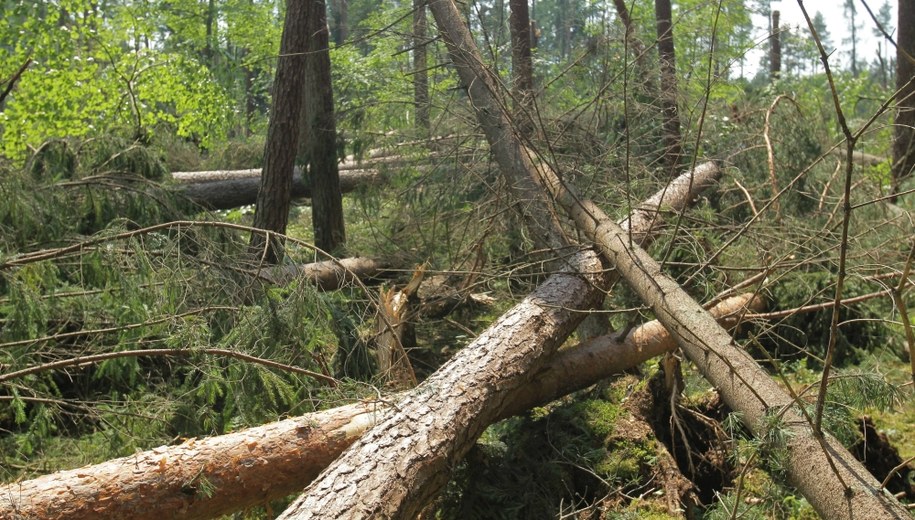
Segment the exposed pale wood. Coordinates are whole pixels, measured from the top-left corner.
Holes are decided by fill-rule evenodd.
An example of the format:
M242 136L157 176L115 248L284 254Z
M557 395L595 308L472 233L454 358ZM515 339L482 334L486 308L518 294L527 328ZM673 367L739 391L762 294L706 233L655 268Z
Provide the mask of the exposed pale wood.
M54 473L31 480L0 486L0 518L40 518L46 520L118 520L128 518L135 520L185 520L211 518L277 499L301 489L363 433L390 414L392 401L361 402L220 436L189 440L175 446L165 446L95 465ZM658 322L654 321L634 329L624 338L613 336L598 338L581 345L562 350L521 389L512 394L500 418L508 417L588 386L676 347L675 342ZM759 310L763 301L747 294L727 299L710 311L731 327L745 309Z
M276 285L284 285L298 278L308 279L324 290L335 290L345 285L376 276L385 267L382 262L367 257L355 257L336 260L329 260L300 265L288 265L272 266L262 269L258 274Z

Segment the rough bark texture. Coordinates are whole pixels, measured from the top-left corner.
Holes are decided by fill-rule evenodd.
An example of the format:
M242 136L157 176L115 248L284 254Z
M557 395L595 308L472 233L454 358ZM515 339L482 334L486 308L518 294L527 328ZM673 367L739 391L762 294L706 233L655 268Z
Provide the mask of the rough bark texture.
M426 4L425 0L413 0L413 79L416 129L426 135L430 129L430 100L428 78L427 51L427 23Z
M378 418L384 415L384 406L377 403L371 408L350 407L336 415L324 416L335 411L310 414L287 425L268 425L229 435L189 442L197 447L197 451L187 453L186 445L159 448L127 458L0 487L0 515L20 513L25 517L80 520L132 518L158 520L162 518L204 518L209 510L215 515L252 506L287 495L303 487ZM622 371L674 347L672 340L656 322L650 322L630 332L626 338L604 337L559 352L523 386L507 396L505 408L496 419L502 419L592 384L615 373ZM188 474L218 486L222 481L222 461L236 459L225 456L222 447L240 445L243 438L262 438L260 446L275 447L255 455L271 468L269 473L290 478L270 478L269 490L248 486L225 490L217 488L211 496L185 492L183 487L169 484L189 482ZM706 167L701 171L685 174L650 198L656 207L683 208L703 190L714 183L718 170ZM754 310L762 304L758 298L748 305L749 296L731 298L715 308L723 316L729 316L729 324L736 324L736 315L746 305ZM96 482L104 480L112 493L146 497L145 509L118 502L106 493L100 493ZM242 464L235 467L240 482L256 481L268 470L256 464ZM631 221L634 236L641 236L655 220L636 216L620 225L628 228ZM314 429L297 431L302 441L291 442L286 438L289 428L298 424L307 424ZM327 446L310 450L300 448L312 438L327 438ZM133 465L137 459L160 461L163 457L168 461L181 461L161 467L157 464ZM504 341L528 343L529 337L504 337ZM175 477L163 475L164 470L179 472ZM257 474L250 478L244 473L250 470ZM491 344L490 349L506 348ZM355 419L343 420L350 413ZM324 452L336 449L336 455ZM293 478L305 474L299 482Z
M48 520L117 520L127 518L138 520L185 520L215 517L280 498L301 489L361 435L391 412L390 401L357 403L220 436L188 441L176 446L164 446L130 456L0 487L0 518L40 518ZM512 394L500 418L506 418L590 385L676 347L672 338L655 320L633 330L624 338L608 336L560 351L527 385ZM711 311L729 326L734 325L745 308L759 309L762 300L743 295L724 301ZM209 484L210 496L197 491L203 481Z
M771 29L769 55L769 71L771 80L776 80L780 77L781 69L781 42L780 19L780 12L776 10L771 13Z
M613 2L619 19L623 24L625 29L626 45L632 52L635 57L635 61L639 77L634 78L644 86L646 92L651 93L655 91L655 85L652 79L652 67L648 65L647 58L648 54L645 45L636 33L636 26L633 21L625 0L614 0Z
M201 174L199 178L212 178L225 177L220 180L197 182L190 180L190 176L185 176L176 187L177 191L192 201L208 209L230 209L256 203L258 191L261 180L259 176L261 170L234 170L232 171L197 172L179 172L183 174ZM339 182L341 193L347 193L355 190L359 187L382 183L384 179L378 170L346 170L340 173ZM301 168L295 168L292 182L290 199L309 198L313 195L309 180L303 176Z
M211 518L280 497L297 489L313 478L386 410L384 405L362 402L347 406L202 440L189 440L177 446L166 446L88 467L51 474L32 480L3 486L0 498L0 518L96 520L137 519L151 520Z
M530 158L517 139L506 139L505 135L511 135L513 124L504 112L500 94L503 90L498 81L498 76L484 66L478 49L463 21L462 16L452 0L432 0L429 5L452 60L456 65L461 82L467 89L471 104L485 133L495 158L504 176L509 180L514 198L518 203L525 222L537 247L542 248L560 249L567 244L557 217L545 195L531 175ZM471 62L476 64L476 71L457 64Z
M305 90L303 100L299 155L308 169L312 195L312 220L315 246L325 251L333 252L345 243L345 232L337 155L337 136L334 112L326 3L322 0L305 0L307 7L307 17L308 52L306 56Z
M466 27L459 23L456 9L450 0L437 0L431 5L434 15L464 84L480 87L471 93L474 109L497 157L507 150L514 150L529 160L514 163L515 169L501 168L508 179L521 176L539 181L582 231L616 267L617 271L670 331L689 358L719 391L726 403L734 410L740 412L745 423L755 435L764 435L769 413L780 413L784 426L790 430L788 477L824 518L906 518L907 514L899 502L882 494L879 483L831 436L818 440L807 423L792 406L792 400L747 353L733 345L730 337L698 303L660 269L659 265L642 249L633 243L628 233L607 218L601 209L589 201L583 201L566 186L549 166L530 155L505 128L505 115L488 88L482 62ZM662 11L658 16L659 23L664 17Z
M589 252L581 252L570 259L569 266L577 274L555 274L418 387L397 402L394 413L369 431L314 481L280 518L413 518L447 481L450 471L470 448L485 428L503 414L510 395L529 382L531 376L559 346L583 316L574 309L590 309L601 295L597 287L602 285L600 262Z
M626 232L609 219L596 204L581 199L547 171L543 176L552 180L547 186L551 193L574 220L577 226L616 268L619 274L673 335L686 355L715 387L730 408L741 414L741 419L756 436L765 436L771 413L781 413L781 425L790 431L787 442L789 453L787 472L791 483L802 493L821 516L831 519L855 519L910 518L898 501L882 493L880 483L836 440L827 434L820 444L810 426L793 405L791 397L744 351L736 347L725 330L673 280L661 271L660 266L641 248L630 243Z
M528 0L509 0L510 13L509 18L509 24L512 48L512 76L513 80L512 89L516 122L522 125L522 131L529 131L532 126L525 123L531 116L534 92L532 52L531 47L531 30Z
M676 73L674 43L672 23L672 9L670 0L655 0L655 11L658 41L657 45L660 63L660 100L662 112L662 134L664 150L663 160L671 175L675 172L679 164L682 152L681 143L680 123L678 109L678 85Z
M253 226L278 233L285 233L288 217L292 186L294 164L297 153L297 143L299 132L300 109L304 92L303 77L305 69L305 52L307 48L307 1L291 0L287 2L287 8L273 89L273 105L270 114L264 158L264 166L257 198ZM263 250L263 260L269 263L276 263L282 258L282 243L273 238L268 245L263 234L253 233L251 239L252 251L259 255Z
M899 193L902 180L912 175L915 170L915 59L915 0L899 0L898 7L897 64L896 78L897 98L897 109L894 128L892 183L891 189L893 194Z

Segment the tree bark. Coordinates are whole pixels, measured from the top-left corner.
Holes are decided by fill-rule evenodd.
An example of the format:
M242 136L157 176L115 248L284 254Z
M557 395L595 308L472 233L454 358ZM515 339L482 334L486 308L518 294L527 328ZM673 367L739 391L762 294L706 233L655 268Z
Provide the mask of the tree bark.
M363 402L313 413L225 435L186 441L178 446L165 446L95 465L55 473L30 480L0 486L0 517L41 518L47 520L158 520L162 519L185 520L211 518L262 504L300 490L367 430L391 414L391 401ZM560 351L528 384L512 395L501 418L506 418L588 386L677 347L674 339L654 320L633 330L624 338L608 336ZM763 302L751 295L743 295L723 301L711 311L729 327L735 325L745 309L758 309Z
M430 99L428 78L427 51L427 25L426 0L413 0L413 76L415 119L417 130L423 135L428 135L431 127L430 118Z
M568 274L555 274L519 305L503 317L431 377L396 404L397 413L372 429L305 490L304 495L294 502L281 518L308 518L318 515L331 518L406 518L414 516L447 481L449 471L489 423L504 416L517 390L539 379L535 374L544 359L574 328L583 316L570 310L585 308L598 302L610 281L592 274L590 281ZM703 181L679 183L679 189L667 188L654 200L682 208L717 172L709 168ZM574 269L594 269L585 255L579 253L567 267ZM652 225L655 219L633 219L633 224ZM433 13L439 20L441 1L432 4ZM473 105L480 111L486 105Z
M769 55L769 66L770 80L774 81L780 79L781 67L781 42L780 19L780 11L774 10L771 15L771 27Z
M529 156L516 139L504 139L505 135L510 135L514 125L502 110L503 103L499 94L502 90L499 86L498 75L483 66L479 51L463 21L461 14L450 0L432 0L429 5L454 63L472 61L479 66L478 74L458 66L458 72L462 83L468 92L472 107L480 122L496 160L504 176L510 180L509 184L514 200L518 202L520 212L536 246L541 249L560 250L568 244L559 222L558 217L532 174Z
M675 172L680 162L682 153L680 123L678 108L678 83L676 74L674 41L672 23L672 9L670 0L655 0L655 11L658 41L657 45L660 65L660 99L662 114L662 140L664 148L663 162L672 176Z
M898 0L898 23L896 72L897 108L894 126L893 161L891 176L891 195L899 194L901 181L915 173L915 58L915 0ZM895 195L891 200L896 203Z
M345 231L337 156L337 136L334 112L326 3L322 0L305 0L307 5L306 28L308 37L306 61L305 90L303 98L301 137L299 145L299 153L308 169L312 193L312 219L315 245L324 251L333 252L345 244Z
M383 263L370 258L362 257L354 257L335 260L329 260L300 265L283 265L270 267L261 271L261 275L275 285L284 285L296 279L306 279L317 285L322 290L335 290L345 285L350 284L376 276L384 267Z
M300 114L304 92L305 53L307 49L307 2L303 0L287 0L287 8L273 89L273 106L270 116L264 158L264 167L258 192L253 227L284 234L288 219L293 177L293 171L298 145ZM278 263L282 256L282 242L277 238L272 238L268 244L264 234L252 233L251 246L253 254L262 255L266 263Z
M547 189L572 218L577 226L615 267L619 274L673 335L682 350L719 392L727 405L740 415L742 421L756 437L763 437L774 427L787 429L786 441L788 452L787 470L789 482L801 492L822 517L832 519L893 519L910 518L905 509L897 500L882 493L880 483L834 438L827 434L819 439L804 416L798 411L792 398L744 351L736 347L725 330L671 278L662 272L659 265L641 248L631 243L626 232L609 219L594 203L581 199L544 166ZM780 418L778 426L772 426L773 413Z
M348 0L334 0L333 4L334 12L334 27L333 34L335 45L338 46L343 45L349 36L348 9Z
M532 43L530 18L527 0L509 0L510 13L509 18L509 24L512 48L512 90L514 105L515 121L521 125L522 135L528 135L533 125L526 122L532 117L534 94L532 51L531 47Z
M636 33L636 27L626 4L626 0L614 0L613 2L619 19L623 24L625 31L626 45L631 50L634 57L639 77L635 79L643 85L646 92L651 93L655 91L655 85L652 79L652 74L653 68L646 62L647 54L645 45Z
M177 192L207 209L224 210L256 203L260 182L260 170L235 170L233 171L181 172L199 174L196 178L221 180L206 180L197 182L194 175L184 176L174 188ZM351 192L362 186L368 186L384 182L383 176L376 170L346 170L340 173L340 189L342 193ZM312 198L312 190L307 178L303 177L301 169L297 167L294 171L290 195L290 199Z
M576 225L616 267L618 272L671 332L689 358L719 391L727 404L742 415L742 420L756 436L766 435L772 412L781 413L783 427L790 431L788 477L820 514L827 518L906 518L907 514L899 502L882 494L880 485L833 437L816 438L811 428L793 407L793 401L747 353L735 347L726 333L679 285L661 271L659 265L632 240L632 236L607 218L599 207L573 193L547 164L538 160L518 143L517 137L508 132L507 117L492 94L496 90L484 87L490 81L467 28L460 22L454 2L447 0L434 0L431 7L452 59L464 84L472 87L473 108L497 157L515 150L521 160L499 162L503 174L512 183L521 177L538 181L574 221ZM312 504L318 504L321 492L333 489L332 483L310 487ZM345 493L355 500L369 499L350 486ZM386 503L405 500L396 490L385 498ZM395 506L390 512L413 511ZM420 500L426 496L421 490L417 495Z

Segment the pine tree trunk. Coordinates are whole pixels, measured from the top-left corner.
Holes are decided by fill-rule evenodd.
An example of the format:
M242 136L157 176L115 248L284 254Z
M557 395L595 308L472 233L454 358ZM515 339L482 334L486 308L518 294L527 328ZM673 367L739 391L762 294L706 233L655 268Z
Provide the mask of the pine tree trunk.
M627 46L635 57L636 69L638 74L636 80L644 86L645 92L650 94L655 92L655 84L652 78L653 69L647 62L648 55L645 45L636 33L636 28L628 8L626 4L626 0L614 0L614 5L618 17L623 24L625 31Z
M894 129L893 157L891 194L899 194L901 181L915 173L915 0L899 0L898 9L898 23L896 73L897 107Z
M303 78L305 71L305 53L307 49L307 2L300 0L288 0L287 8L273 89L273 105L270 116L264 158L264 166L257 198L253 227L279 233L285 233L288 217L292 187L294 165L298 146L300 115L304 91ZM278 263L282 257L282 242L273 236L268 243L264 234L252 233L251 242L252 253L268 263Z
M430 128L430 99L428 78L427 51L427 23L426 4L425 0L413 0L413 74L415 117L416 126L421 135L428 135Z
M211 518L263 504L301 490L367 430L391 414L391 401L364 401L358 403L285 420L220 436L190 440L175 446L165 446L95 465L50 474L31 480L0 486L0 518L40 518L44 520L162 520L189 520ZM677 348L674 340L656 320L633 329L626 337L606 336L560 351L528 384L511 396L500 419L515 415L629 369L651 358ZM762 301L749 294L724 300L712 311L727 326L735 326L745 308L759 309Z
M312 195L312 219L315 245L324 251L333 252L345 244L345 231L337 156L337 136L334 112L326 3L322 0L304 0L307 5L307 33L309 37L306 64L305 89L302 112L303 120L299 150L307 165Z
M770 46L769 67L770 79L773 81L780 79L781 69L781 42L780 19L780 11L774 10L771 17L771 23L772 31L770 35Z
M527 0L509 0L510 12L509 21L512 49L512 93L514 100L515 121L522 126L522 135L528 135L532 125L527 122L532 116L534 89L533 74L531 25Z
M676 74L674 41L672 23L672 9L670 0L655 0L655 11L658 41L657 45L660 63L660 99L662 114L662 140L664 148L663 160L670 176L674 175L681 160L682 151L681 142L680 122L678 108L678 82Z

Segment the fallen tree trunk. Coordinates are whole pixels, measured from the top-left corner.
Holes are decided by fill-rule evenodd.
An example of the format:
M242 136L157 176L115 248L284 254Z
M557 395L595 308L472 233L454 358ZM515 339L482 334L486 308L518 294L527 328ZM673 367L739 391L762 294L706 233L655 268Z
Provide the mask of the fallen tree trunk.
M788 429L788 475L791 482L824 518L908 518L908 514L897 500L882 494L880 485L854 457L831 436L816 434L796 408L804 403L797 403L745 352L733 345L730 336L674 281L660 270L660 266L632 240L632 236L613 222L593 202L584 201L564 184L551 167L522 145L511 129L511 122L498 98L498 77L486 70L476 46L453 0L432 0L430 6L463 84L467 86L473 109L486 134L503 174L512 182L533 177L575 222L577 228L595 244L642 300L652 308L658 318L671 332L688 357L718 390L725 401L756 436L764 437L773 426L771 414L780 414L779 426ZM351 501L372 500L372 494L361 494L351 481L349 487L322 487L314 485L305 491L344 495L330 491L346 489ZM297 519L309 517L296 502L290 510ZM330 501L314 495L309 498L311 505ZM425 498L420 490L410 503ZM394 494L388 500L407 500ZM534 205L539 198L530 198Z
M588 280L566 274L554 274L524 302L532 306L519 314L513 310L448 363L398 403L397 413L369 431L314 481L280 518L413 518L447 481L451 469L506 405L505 390L523 385L584 316L568 309L592 308L609 284L609 279L589 270L577 270L588 265L581 252L563 267L587 276ZM501 171L512 189L534 243L556 248L567 242L545 192L539 185L530 156L514 135L513 126L496 97L495 74L480 75L464 66L470 61L481 66L480 56L456 6L449 0L434 0L430 7L463 83ZM522 320L513 338L501 336L505 320ZM561 280L565 287L547 288ZM575 286L575 295L564 290Z
M806 404L798 403L773 380L750 355L735 346L726 331L672 279L661 271L659 264L630 240L628 234L605 215L598 206L577 196L544 164L540 163L540 175L551 194L574 220L577 226L615 266L619 274L673 335L686 355L715 387L729 407L740 415L741 420L756 437L765 438L773 429L784 428L788 452L787 473L790 481L822 517L832 519L871 519L910 518L904 507L894 498L883 493L881 484L832 435L815 433L806 416L798 409Z
M183 175L174 189L192 201L206 208L215 210L230 209L255 203L260 180L260 169L250 170L199 172L180 172L172 175ZM340 186L343 193L351 192L361 186L379 184L385 180L377 170L347 170L340 172ZM292 198L307 198L311 196L310 187L300 168L296 167L293 179ZM199 173L201 178L210 180L198 181L192 178L188 173Z
M365 257L354 257L334 260L321 261L307 264L291 264L265 267L256 273L271 283L277 285L284 285L298 278L309 280L323 290L336 290L348 284L352 284L359 280L363 281L378 275L384 267L384 263Z
M389 416L392 409L389 401L365 401L219 436L189 440L177 446L165 446L95 465L55 473L27 481L0 486L0 518L41 518L47 520L160 520L164 518L183 520L210 518L262 504L300 490L368 429ZM539 371L529 384L512 394L499 418L506 418L588 386L677 347L675 341L656 320L635 328L625 338L614 335L594 339L580 345L559 351L552 360ZM760 309L763 300L747 294L725 300L711 311L728 327L735 326L746 309Z

